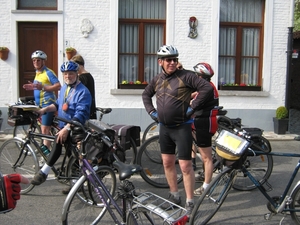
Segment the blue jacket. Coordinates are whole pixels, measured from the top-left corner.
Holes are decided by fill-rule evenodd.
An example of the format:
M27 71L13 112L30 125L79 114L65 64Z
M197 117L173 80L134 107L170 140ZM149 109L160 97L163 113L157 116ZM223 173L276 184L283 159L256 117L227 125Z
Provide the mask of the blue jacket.
M77 86L71 88L67 95L66 92L68 87L65 83L60 91L59 96L56 102L57 107L58 111L58 116L69 120L75 120L83 124L89 119L90 115L90 110L92 99L91 95L88 89L80 82ZM63 111L63 104L67 102L68 104L68 109L65 111ZM59 127L63 128L65 126L65 122L59 121Z

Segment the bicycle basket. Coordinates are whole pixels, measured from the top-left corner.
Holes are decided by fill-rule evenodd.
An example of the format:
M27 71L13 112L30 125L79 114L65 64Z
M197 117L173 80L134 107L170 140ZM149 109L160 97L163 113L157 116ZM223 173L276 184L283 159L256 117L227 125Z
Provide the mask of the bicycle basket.
M29 105L10 105L8 109L8 118L7 123L11 126L30 125L32 120L33 120L37 119L38 115L33 114L32 110L33 111L39 108L37 107L39 106Z
M219 156L225 159L234 161L240 159L240 158L244 153L248 147L250 143L246 140L228 131L224 130L222 130L220 134L218 136L215 141L216 143L216 151Z

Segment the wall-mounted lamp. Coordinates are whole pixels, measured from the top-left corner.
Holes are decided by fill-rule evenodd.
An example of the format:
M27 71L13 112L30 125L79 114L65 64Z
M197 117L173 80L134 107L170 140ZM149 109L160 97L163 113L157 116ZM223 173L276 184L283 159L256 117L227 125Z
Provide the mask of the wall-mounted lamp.
M90 20L88 19L83 19L81 23L81 25L80 29L83 35L83 37L87 38L90 35L88 34L92 32L94 27Z
M193 16L194 17L190 17L189 20L190 31L188 37L193 38L193 39L197 37L198 34L197 31L196 27L198 26L198 22L197 18Z

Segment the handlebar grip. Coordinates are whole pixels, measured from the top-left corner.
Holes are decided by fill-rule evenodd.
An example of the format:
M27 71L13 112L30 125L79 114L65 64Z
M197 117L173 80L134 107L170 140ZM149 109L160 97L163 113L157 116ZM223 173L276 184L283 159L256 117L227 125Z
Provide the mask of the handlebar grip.
M70 120L60 117L56 117L56 119L64 122L67 123L71 124L75 126L83 128L81 129L86 132L86 130L83 125L79 122L78 121Z

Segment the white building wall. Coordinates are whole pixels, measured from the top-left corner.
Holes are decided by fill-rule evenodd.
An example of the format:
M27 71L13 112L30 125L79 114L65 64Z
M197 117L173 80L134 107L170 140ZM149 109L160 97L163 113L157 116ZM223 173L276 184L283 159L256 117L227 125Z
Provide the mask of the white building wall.
M140 109L139 114L144 113L140 90L131 91L127 90L117 90L117 70L118 14L118 0L88 0L84 1L66 0L58 0L59 8L63 13L52 15L44 14L18 13L14 12L16 1L0 0L1 5L0 12L0 23L1 27L0 46L6 46L11 50L8 61L0 61L0 108L4 108L6 103L16 101L18 96L17 73L17 42L16 21L46 21L50 19L58 22L58 41L59 49L58 66L64 61L64 50L66 46L71 46L76 48L79 54L83 56L86 62L86 68L95 78L97 106L129 109ZM266 0L263 81L263 91L252 94L245 92L220 92L220 103L234 115L239 116L244 109L261 110L267 111L265 118L280 105L284 105L286 76L286 55L290 8L290 1L284 0ZM214 83L217 79L218 50L219 0L167 0L167 44L173 44L178 48L180 55L179 57L185 68L190 69L198 62L203 61L211 63L215 70ZM195 40L188 37L189 27L188 21L191 16L195 16L198 20L198 36ZM94 24L94 29L87 38L83 37L80 29L81 21L86 18ZM59 77L62 83L62 77L59 73Z

